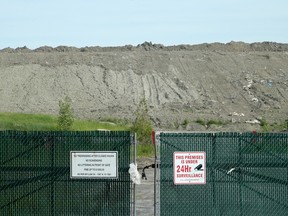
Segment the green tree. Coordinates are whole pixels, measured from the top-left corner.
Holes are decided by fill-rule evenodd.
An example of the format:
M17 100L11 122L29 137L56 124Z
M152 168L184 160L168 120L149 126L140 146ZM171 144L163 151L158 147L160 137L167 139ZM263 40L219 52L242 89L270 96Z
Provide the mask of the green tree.
M133 123L132 130L133 132L137 133L137 139L139 144L152 144L152 140L151 136L153 129L149 114L148 113L148 109L147 100L144 98L142 98L139 103L135 113L136 118L135 119Z
M57 126L60 131L66 131L71 130L74 122L74 112L72 106L72 101L67 95L64 99L59 101L59 114L58 119Z

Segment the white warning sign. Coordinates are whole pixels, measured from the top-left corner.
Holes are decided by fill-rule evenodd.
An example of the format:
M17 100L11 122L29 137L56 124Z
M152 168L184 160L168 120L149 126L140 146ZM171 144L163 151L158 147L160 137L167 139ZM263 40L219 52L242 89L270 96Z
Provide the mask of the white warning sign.
M70 178L103 178L107 179L114 178L118 178L118 151L91 151L86 152L82 151L70 151Z
M173 157L173 166L174 180L174 184L206 184L206 156L205 152L174 152Z

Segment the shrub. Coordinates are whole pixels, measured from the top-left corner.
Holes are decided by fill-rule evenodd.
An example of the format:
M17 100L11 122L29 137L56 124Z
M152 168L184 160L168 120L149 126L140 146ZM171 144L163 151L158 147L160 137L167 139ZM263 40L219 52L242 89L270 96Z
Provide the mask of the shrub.
M72 101L67 95L62 102L60 99L59 104L59 114L57 124L57 128L61 131L66 131L71 130L74 122L74 112L72 106Z
M136 133L137 135L137 139L139 144L152 144L152 140L151 136L153 129L151 121L148 113L148 109L147 102L145 98L142 98L139 103L135 113L136 118L135 119L132 126L132 131Z

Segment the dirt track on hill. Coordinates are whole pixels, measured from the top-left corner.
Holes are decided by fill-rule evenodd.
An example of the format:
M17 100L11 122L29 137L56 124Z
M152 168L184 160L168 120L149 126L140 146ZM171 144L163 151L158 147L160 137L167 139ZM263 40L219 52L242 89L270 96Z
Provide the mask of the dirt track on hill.
M150 114L156 128L180 129L197 131L212 130L226 130L241 131L259 129L259 120L264 119L270 122L276 122L288 118L288 44L260 43L249 44L232 42L227 44L205 44L192 46L184 45L165 47L160 44L154 44L146 42L136 47L131 46L117 47L87 47L83 48L65 47L41 47L32 51L25 47L14 49L4 49L0 51L0 112L46 113L51 114L58 114L58 101L62 99L67 95L72 99L75 112L77 117L99 119L105 117L109 117L133 119L133 114L140 99L145 96L148 101ZM197 119L204 120L214 119L230 123L216 127L207 127L194 123Z

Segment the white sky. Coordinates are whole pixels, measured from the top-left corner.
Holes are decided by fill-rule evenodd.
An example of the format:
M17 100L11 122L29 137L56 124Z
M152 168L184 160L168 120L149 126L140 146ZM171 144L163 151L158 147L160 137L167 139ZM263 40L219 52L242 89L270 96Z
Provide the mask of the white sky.
M160 43L166 45L193 44L217 42L226 43L232 41L242 41L247 43L269 41L284 43L288 43L288 0L282 0L186 0L0 0L0 49L8 47L15 48L25 46L32 49L45 45L55 47L61 45L80 47L91 46L121 46L129 44L136 45L145 42Z

